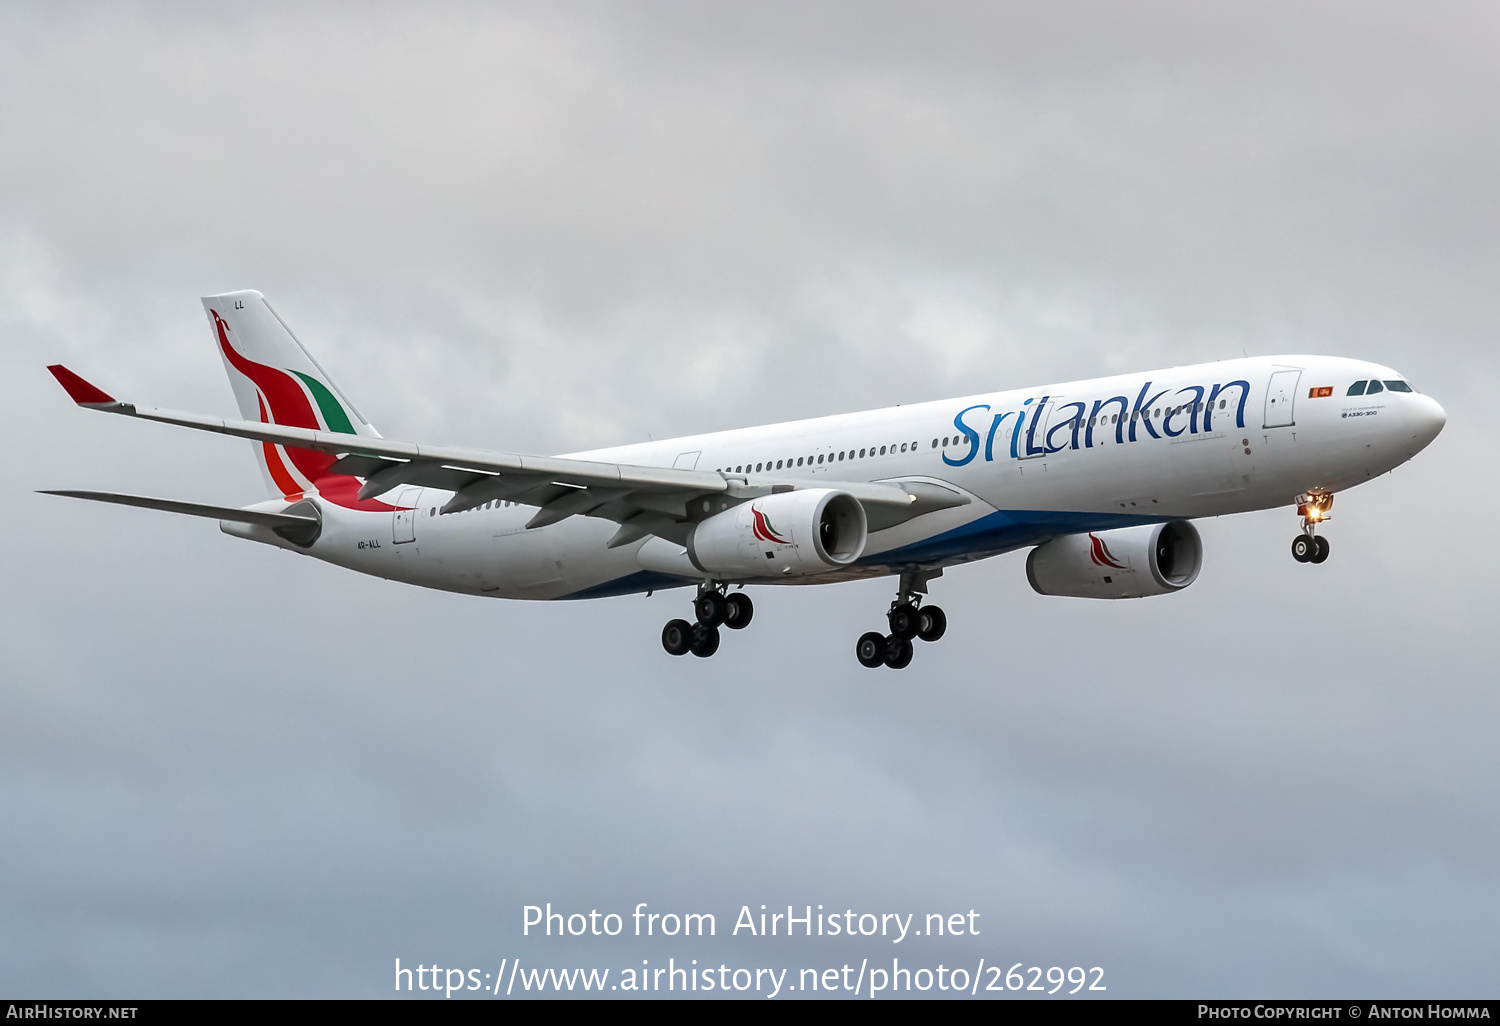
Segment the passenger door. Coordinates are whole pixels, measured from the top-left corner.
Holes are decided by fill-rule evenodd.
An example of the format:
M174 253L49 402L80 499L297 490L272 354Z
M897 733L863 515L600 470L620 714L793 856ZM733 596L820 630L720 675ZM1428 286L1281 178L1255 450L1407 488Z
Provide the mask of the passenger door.
M1054 412L1062 403L1062 396L1049 396L1043 405L1034 408L1022 407L1029 412L1028 420L1016 428L1022 433L1016 449L1019 459L1031 459L1047 455L1046 433L1050 428Z
M402 490L398 496L393 514L393 544L411 543L415 541L415 521L420 509L421 488L410 487Z
M1264 427L1269 428L1295 426L1294 415L1294 402L1301 370L1284 370L1272 373L1268 389L1265 408Z

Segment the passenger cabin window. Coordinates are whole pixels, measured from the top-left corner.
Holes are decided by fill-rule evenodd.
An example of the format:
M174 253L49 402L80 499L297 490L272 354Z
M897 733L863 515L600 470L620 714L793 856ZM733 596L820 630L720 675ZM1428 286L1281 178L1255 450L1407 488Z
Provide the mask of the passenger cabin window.
M1348 389L1347 396L1355 396L1364 395L1365 393L1367 382L1363 380L1353 383Z
M1386 389L1395 392L1405 392L1409 393L1413 391L1409 384L1402 380L1388 380L1384 382Z

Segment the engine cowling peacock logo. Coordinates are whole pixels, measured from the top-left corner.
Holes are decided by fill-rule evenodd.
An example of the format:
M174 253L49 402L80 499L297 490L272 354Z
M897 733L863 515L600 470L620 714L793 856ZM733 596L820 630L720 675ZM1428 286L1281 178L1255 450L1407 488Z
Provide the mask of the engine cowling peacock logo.
M780 536L780 534L761 510L752 504L751 510L753 519L753 535L757 540L784 545L790 545L791 541Z
M1091 550L1091 560L1096 565L1121 570L1129 569L1124 565L1119 563L1107 547L1104 541L1090 532Z

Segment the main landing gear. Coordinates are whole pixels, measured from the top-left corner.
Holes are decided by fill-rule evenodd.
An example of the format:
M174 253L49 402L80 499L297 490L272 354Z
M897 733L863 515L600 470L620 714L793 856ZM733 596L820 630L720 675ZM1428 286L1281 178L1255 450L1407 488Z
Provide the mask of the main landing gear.
M898 596L887 615L890 633L886 635L873 631L860 636L856 646L856 655L859 662L868 669L883 666L901 670L911 663L914 654L913 638L934 643L946 633L947 619L942 609L936 606L922 604L927 582L943 572L939 569L908 572L901 575Z
M1322 492L1310 492L1297 496L1298 512L1302 519L1302 533L1293 540L1292 547L1293 558L1299 562L1320 564L1328 558L1330 547L1327 538L1314 534L1318 524L1331 518L1332 493Z
M715 584L702 585L694 602L695 623L680 619L674 619L666 624L662 633L662 645L670 655L679 656L689 652L701 658L712 656L718 649L720 642L720 625L736 631L749 625L753 616L753 604L749 596L742 592L726 593L724 586Z

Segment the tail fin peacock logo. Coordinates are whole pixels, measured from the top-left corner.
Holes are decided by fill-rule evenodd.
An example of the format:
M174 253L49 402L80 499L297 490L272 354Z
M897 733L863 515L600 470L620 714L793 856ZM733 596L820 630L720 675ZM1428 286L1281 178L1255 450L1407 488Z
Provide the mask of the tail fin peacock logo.
M220 347L231 366L257 386L261 423L354 435L356 431L348 414L332 391L314 376L295 371L284 371L252 361L237 351L229 339L230 327L216 311L211 311ZM345 508L386 513L396 508L373 499L358 499L358 479L330 471L336 457L327 453L263 442L263 454L271 476L287 501L295 501L311 490L326 500Z

